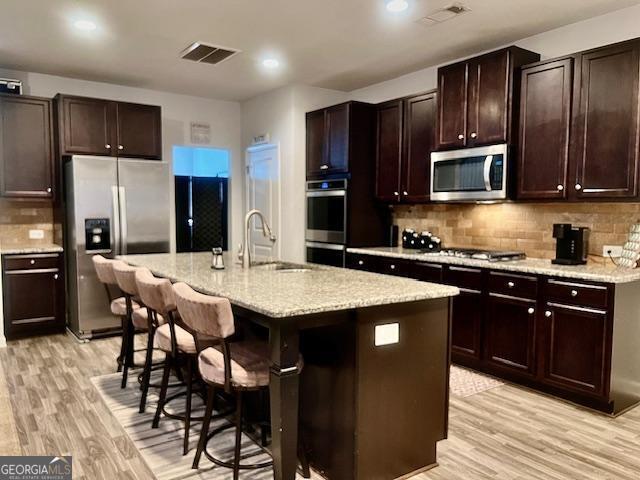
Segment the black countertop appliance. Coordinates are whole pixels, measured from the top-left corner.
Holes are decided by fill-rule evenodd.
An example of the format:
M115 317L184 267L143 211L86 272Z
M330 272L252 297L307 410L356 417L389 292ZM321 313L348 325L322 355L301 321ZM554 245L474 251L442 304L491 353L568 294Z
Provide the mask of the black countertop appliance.
M588 249L588 241L590 231L588 227L573 227L572 224L553 224L553 236L556 240L556 257L551 263L563 265L581 265L587 263Z

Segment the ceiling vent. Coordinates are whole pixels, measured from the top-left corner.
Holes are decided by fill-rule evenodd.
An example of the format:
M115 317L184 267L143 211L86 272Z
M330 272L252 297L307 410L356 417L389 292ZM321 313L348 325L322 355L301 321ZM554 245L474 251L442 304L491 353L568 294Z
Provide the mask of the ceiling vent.
M440 10L435 11L420 19L417 22L425 26L432 26L447 21L465 13L471 11L471 9L459 3L455 3Z
M200 42L194 42L181 53L181 58L201 63L206 63L216 65L241 52L235 49L207 44Z

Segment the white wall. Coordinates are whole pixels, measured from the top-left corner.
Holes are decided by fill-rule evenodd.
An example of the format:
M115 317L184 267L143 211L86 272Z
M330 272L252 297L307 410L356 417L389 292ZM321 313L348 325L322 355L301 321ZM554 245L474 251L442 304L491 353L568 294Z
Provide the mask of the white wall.
M291 85L259 96L242 103L242 144L244 149L250 146L254 136L266 133L270 134L271 143L278 144L280 148L281 194L281 221L278 241L281 259L297 262L305 260L304 242L306 206L304 193L305 185L305 145L306 141L305 112L348 100L348 93L300 85Z
M47 97L52 97L60 93L157 105L162 107L163 160L172 163L172 145L190 145L190 122L195 121L211 124L211 145L229 150L231 154L230 183L230 246L241 240L240 224L237 220L242 209L242 158L240 144L240 133L241 123L239 102L221 101L157 91L34 73L4 70L0 69L0 77L21 79L24 83L26 94ZM171 248L175 251L175 212L172 207L169 219L171 231ZM167 187L171 193L171 206L174 201L173 177Z
M609 44L640 37L640 4L628 8L590 19L565 26L511 43L541 54L542 59L546 59L569 54ZM352 99L368 102L376 103L436 88L437 84L437 65L414 72L383 82L352 91L350 95ZM455 63L455 59L445 63Z

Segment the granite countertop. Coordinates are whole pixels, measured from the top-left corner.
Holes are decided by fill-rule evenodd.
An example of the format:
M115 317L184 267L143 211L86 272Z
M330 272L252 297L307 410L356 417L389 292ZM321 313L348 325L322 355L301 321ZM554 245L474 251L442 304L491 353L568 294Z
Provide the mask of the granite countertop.
M132 265L148 267L155 275L178 281L183 281L202 293L229 298L231 303L274 318L278 318L345 310L354 308L384 305L456 296L460 291L454 287L353 270L310 264L303 264L311 270L284 272L275 270L274 265L260 265L244 270L229 253L224 253L225 270L214 270L210 268L212 256L209 252L195 253L131 255L117 257Z
M640 269L618 268L592 264L573 266L554 265L547 259L528 258L523 260L502 262L491 262L480 260L443 256L431 253L420 253L416 250L404 249L400 247L373 247L371 248L348 248L347 252L351 253L373 255L419 261L483 268L520 273L536 274L607 283L628 283L640 280Z
M59 253L63 252L63 248L61 246L54 244L47 244L35 245L25 244L23 245L20 244L16 245L0 245L0 254L29 254L52 253Z

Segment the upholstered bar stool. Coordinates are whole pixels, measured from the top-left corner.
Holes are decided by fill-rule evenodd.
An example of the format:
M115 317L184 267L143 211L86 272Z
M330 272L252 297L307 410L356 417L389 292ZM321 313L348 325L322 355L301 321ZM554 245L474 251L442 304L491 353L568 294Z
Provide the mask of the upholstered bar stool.
M104 285L110 307L111 313L121 318L123 333L120 352L118 359L117 358L118 366L117 371L121 372L124 364L127 339L125 335L127 321L127 301L119 287L113 268L113 264L117 262L116 260L108 259L100 255L94 255L92 259L97 276L99 281ZM131 303L131 308L135 311L140 308L139 304L132 300Z
M167 320L166 324L158 326L155 332L155 346L166 353L158 404L152 425L153 428L157 428L162 414L170 418L183 420L185 425L183 444L183 456L189 451L189 437L191 421L202 421L204 417L192 416L192 401L195 372L196 350L194 337L180 325L180 318L176 311L176 302L174 293L170 280L155 278L150 271L144 269L137 271L136 276L140 294L143 301L150 309L150 317L160 311ZM185 366L184 382L187 390L167 397L171 368L178 372ZM185 411L184 415L173 414L166 411L166 404L183 395L185 396ZM148 376L143 385L148 384ZM141 412L144 407L141 400ZM147 396L144 389L142 395Z
M238 478L239 470L257 469L272 466L272 461L249 465L240 463L243 410L243 393L269 388L269 368L268 345L262 341L248 341L230 342L228 338L235 334L235 323L229 299L208 296L198 293L184 283L174 284L174 289L178 311L186 326L194 333L198 352L198 367L202 378L209 386L204 420L196 453L192 467L197 470L203 452L214 464L232 469L234 480ZM227 393L235 395L236 403L234 423L227 424L217 428L210 435L209 428L212 419L216 389L223 389ZM214 457L206 451L207 442L217 433L235 426L235 445L233 461L224 461Z

